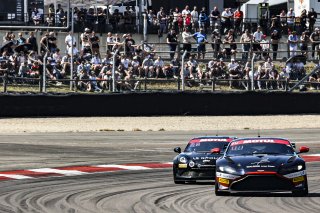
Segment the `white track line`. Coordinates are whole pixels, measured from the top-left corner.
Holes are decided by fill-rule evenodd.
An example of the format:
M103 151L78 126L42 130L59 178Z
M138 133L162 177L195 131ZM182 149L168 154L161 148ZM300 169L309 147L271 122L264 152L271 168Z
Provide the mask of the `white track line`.
M0 176L14 179L32 179L32 177L21 175L7 174L1 174L0 172Z
M32 169L28 171L43 173L52 173L61 174L67 176L81 175L88 174L88 173L75 170L64 170L48 168L42 168L38 169Z
M128 170L145 170L150 169L152 168L148 168L143 166L133 166L119 165L115 165L110 164L106 165L97 165L96 167L108 168L112 167L111 168L115 167L113 168L118 168Z

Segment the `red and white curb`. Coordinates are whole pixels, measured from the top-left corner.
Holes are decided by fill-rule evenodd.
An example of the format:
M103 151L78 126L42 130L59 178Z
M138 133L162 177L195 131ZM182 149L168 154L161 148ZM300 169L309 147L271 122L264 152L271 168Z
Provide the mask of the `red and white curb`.
M7 180L16 180L29 179L45 177L71 176L74 176L90 174L102 172L109 172L125 170L145 170L165 168L172 168L172 162L168 162L166 163L148 163L126 164L121 165L113 164L102 165L82 166L74 166L54 168L46 168L32 169L24 170L4 171L0 171L0 181Z
M165 163L148 163L126 164L119 165L117 164L95 165L89 166L74 166L54 168L43 168L22 170L6 171L0 171L0 181L7 180L14 180L31 179L45 177L73 176L83 175L96 173L103 172L109 172L127 170L133 170L137 171L142 170L158 169L163 168L172 168L172 162L167 162ZM306 162L320 162L320 154L313 154L307 155L302 156Z

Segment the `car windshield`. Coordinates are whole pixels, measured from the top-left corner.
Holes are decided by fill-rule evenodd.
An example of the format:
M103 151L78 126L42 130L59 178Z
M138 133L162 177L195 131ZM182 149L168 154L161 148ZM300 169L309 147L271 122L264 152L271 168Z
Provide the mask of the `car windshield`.
M220 150L224 150L225 148L228 144L228 142L192 142L194 143L189 143L185 149L184 153L185 152L210 152L211 149L216 148L220 148Z
M290 155L294 154L294 150L293 149L289 144L271 143L248 143L246 144L231 144L226 152L227 157L228 156L245 155L257 155L261 154L278 155Z

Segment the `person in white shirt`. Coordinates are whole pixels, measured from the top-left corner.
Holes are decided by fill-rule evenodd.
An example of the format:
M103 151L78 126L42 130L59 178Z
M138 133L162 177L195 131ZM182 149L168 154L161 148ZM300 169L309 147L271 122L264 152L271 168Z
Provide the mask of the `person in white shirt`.
M262 47L261 47L260 43L262 39L263 34L261 30L261 28L259 25L256 32L254 32L253 37L253 51L261 51L262 49ZM261 59L261 53L257 52L256 54L260 56Z
M158 56L156 60L154 62L154 66L156 73L156 78L160 77L162 74L164 66L164 62L160 56Z
M184 19L188 14L190 14L191 13L189 9L189 7L190 6L186 5L184 10L182 10L182 13L181 13Z
M222 12L221 17L221 29L222 33L227 32L231 27L231 17L233 16L231 10L230 12L230 8L227 8Z
M192 27L194 31L195 32L196 32L199 26L199 22L198 24L199 18L199 14L197 10L197 9L196 5L191 13Z
M290 53L290 57L297 55L298 46L299 38L296 34L296 31L293 31L292 34L291 33L288 37L289 49Z
M287 20L288 30L293 31L294 27L295 15L295 11L294 13L293 8L290 8L290 9L287 14Z
M72 47L72 41L74 46L75 44L76 46L76 40L74 36L71 31L70 31L66 37L65 38L66 50L68 53L69 49L70 48Z

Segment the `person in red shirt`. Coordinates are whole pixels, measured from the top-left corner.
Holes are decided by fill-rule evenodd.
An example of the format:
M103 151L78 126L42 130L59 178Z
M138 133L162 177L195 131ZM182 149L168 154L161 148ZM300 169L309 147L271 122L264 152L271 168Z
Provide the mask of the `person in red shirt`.
M243 13L240 9L239 7L234 13L233 15L234 21L234 26L235 32L237 35L241 35L241 26L243 19Z

